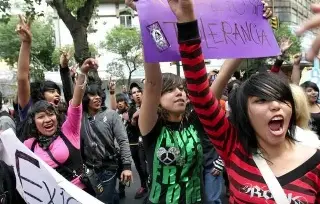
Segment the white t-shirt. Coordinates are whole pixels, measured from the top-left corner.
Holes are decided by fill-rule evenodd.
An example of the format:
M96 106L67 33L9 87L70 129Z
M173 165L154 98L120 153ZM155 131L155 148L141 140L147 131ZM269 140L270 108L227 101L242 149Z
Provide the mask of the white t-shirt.
M315 147L316 148L320 148L320 141L318 135L314 132L310 130L305 130L297 126L296 128L295 139L303 144L307 146Z

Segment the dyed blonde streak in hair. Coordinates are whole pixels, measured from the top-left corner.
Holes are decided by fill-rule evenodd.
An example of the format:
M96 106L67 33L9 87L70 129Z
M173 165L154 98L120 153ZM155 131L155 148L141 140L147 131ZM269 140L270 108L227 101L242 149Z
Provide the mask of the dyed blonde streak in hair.
M296 85L292 84L290 84L290 86L293 96L295 102L296 118L296 125L303 129L308 130L310 129L308 125L311 117L308 103L307 97L303 89L300 87Z

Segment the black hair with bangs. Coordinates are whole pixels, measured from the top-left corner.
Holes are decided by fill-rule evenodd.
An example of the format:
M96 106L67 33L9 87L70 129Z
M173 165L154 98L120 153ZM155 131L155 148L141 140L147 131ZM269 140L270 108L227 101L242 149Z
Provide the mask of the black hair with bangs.
M183 86L184 90L185 91L186 91L185 80L180 77L180 76L170 73L163 73L162 76L162 86L161 95L166 94L164 93L170 92L182 86ZM161 119L162 118L163 120L167 120L168 114L167 110L161 107L161 103L159 106L158 113Z
M171 91L179 87L184 86L185 86L185 81L180 76L170 73L163 73L162 76L162 86L161 95L163 95L163 94Z
M286 103L292 107L292 115L290 121L288 130L286 136L290 141L295 141L294 137L295 133L296 119L295 105L291 90L289 84L285 82L275 75L270 73L260 73L251 76L248 80L241 84L240 87L231 92L231 96L229 98L229 103L231 110L230 117L230 121L234 124L238 131L238 138L240 142L248 154L256 154L259 147L255 132L256 132L251 125L248 113L248 97L257 97L264 100L269 101L278 101Z
M300 85L303 89L311 88L318 92L319 92L319 88L316 83L309 81L307 81L303 83Z
M45 80L47 81L37 81L30 83L31 97L33 103L37 103L36 102L41 100L45 100L45 99L44 95L46 91L57 90L60 96L61 94L61 90L59 86L54 82L49 80Z
M83 110L84 112L88 113L88 108L90 100L89 96L87 95L97 95L102 98L101 99L102 102L101 107L103 107L103 101L105 98L104 94L102 90L99 86L98 84L89 84L91 85L87 85L83 98L82 102Z
M61 130L62 124L63 122L62 115L58 113L54 106L45 100L41 100L32 105L28 112L27 121L27 129L25 133L28 134L24 137L28 138L33 137L37 138L40 134L38 130L37 129L35 122L35 118L36 114L42 112L53 113L56 115L58 124L57 128L57 132L58 134Z
M121 102L125 102L127 105L128 103L126 96L122 93L118 93L117 95L116 93L116 101L117 103Z

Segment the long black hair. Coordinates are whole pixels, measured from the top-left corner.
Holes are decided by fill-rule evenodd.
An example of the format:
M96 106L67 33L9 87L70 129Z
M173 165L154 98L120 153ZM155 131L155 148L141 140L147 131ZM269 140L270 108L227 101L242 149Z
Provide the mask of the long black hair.
M319 88L316 83L309 81L307 81L303 83L300 85L303 89L311 88L315 90L315 91L319 93Z
M55 114L57 118L58 125L56 133L60 134L62 124L63 122L62 115L58 113L56 109L53 105L48 102L44 100L41 100L32 105L28 112L27 121L27 131L25 132L26 136L26 138L34 137L37 138L40 134L38 130L37 129L35 122L35 116L37 113L44 112L50 112Z
M273 74L267 73L262 73L253 75L246 81L240 85L240 87L231 92L231 96L229 98L229 103L231 108L230 119L237 129L239 134L238 133L238 138L240 142L244 148L249 154L256 154L259 147L255 132L250 122L248 114L248 98L254 96L263 99L267 101L278 101L288 103L292 108L292 115L290 121L289 127L286 136L290 141L294 141L294 137L296 122L296 116L294 99L290 88L289 84L280 79L279 77Z
M83 110L84 112L88 113L89 109L88 108L90 100L88 94L93 95L99 95L97 96L101 97L102 102L101 106L103 107L103 100L105 100L105 96L102 90L98 84L91 84L86 87L86 88L82 102Z
M59 86L54 82L49 80L47 80L42 82L38 81L37 81L30 83L31 94L31 98L33 102L34 103L35 103L40 100L45 100L44 93L47 91L53 90L57 90L60 96L61 94L61 90Z

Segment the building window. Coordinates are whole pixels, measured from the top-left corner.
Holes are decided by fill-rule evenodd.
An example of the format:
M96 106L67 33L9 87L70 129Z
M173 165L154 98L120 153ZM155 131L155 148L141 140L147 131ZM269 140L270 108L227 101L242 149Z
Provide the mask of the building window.
M123 11L122 13L121 11L119 15L120 19L120 24L126 27L132 27L132 15L131 13L127 11Z

